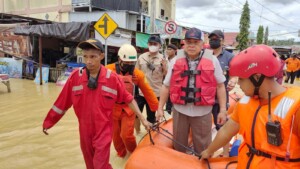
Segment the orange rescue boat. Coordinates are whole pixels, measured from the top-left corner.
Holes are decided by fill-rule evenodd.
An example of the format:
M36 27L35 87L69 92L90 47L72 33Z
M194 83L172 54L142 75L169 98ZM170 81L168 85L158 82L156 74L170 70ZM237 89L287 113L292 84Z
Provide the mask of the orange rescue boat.
M151 135L147 134L142 140L136 149L131 155L128 160L125 167L127 169L226 169L235 169L236 167L237 157L219 158L213 158L206 160L201 160L196 156L179 152L173 149L172 141L163 135L155 131L150 131ZM160 125L162 132L166 130L171 133L172 131L172 126L173 120L171 119ZM151 137L154 143L153 145L150 138Z
M173 120L171 119L166 121L150 131L141 141L135 151L131 155L128 160L125 167L127 169L235 169L237 166L237 157L227 157L213 158L206 160L199 160L199 157L189 154L179 152L173 149L172 134L172 126ZM236 102L239 100L240 96L234 93L230 95L230 110L232 111ZM191 143L191 137L189 141Z

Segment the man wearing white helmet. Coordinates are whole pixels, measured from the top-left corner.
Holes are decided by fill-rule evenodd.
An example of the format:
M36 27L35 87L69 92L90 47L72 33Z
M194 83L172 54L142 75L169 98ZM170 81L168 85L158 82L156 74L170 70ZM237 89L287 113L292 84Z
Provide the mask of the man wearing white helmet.
M140 88L144 95L152 111L156 111L158 107L158 101L154 93L149 84L148 84L143 72L134 67L137 60L137 52L133 45L125 44L121 46L118 52L118 62L105 66L109 69L117 73L124 82L126 88L128 92L134 95L134 86L136 85ZM136 147L136 140L134 134L134 128L135 114L126 103L121 102L117 102L114 106L113 115L113 140L114 146L118 154L118 156L123 158L127 154L127 150L131 153ZM149 123L143 117L142 123Z

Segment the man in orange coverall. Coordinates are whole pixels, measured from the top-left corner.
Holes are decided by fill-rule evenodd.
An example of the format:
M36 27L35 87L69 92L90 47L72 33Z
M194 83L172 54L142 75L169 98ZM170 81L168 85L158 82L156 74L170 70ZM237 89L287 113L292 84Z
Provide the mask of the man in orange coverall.
M124 84L117 74L116 74L102 66L100 62L104 57L104 50L101 42L95 39L91 39L82 42L77 46L83 50L84 61L87 67L75 70L70 76L57 99L45 119L43 125L43 132L48 135L47 130L56 124L63 116L68 109L73 105L74 110L78 119L79 123L80 140L81 148L83 154L87 169L110 169L112 168L109 162L110 148L113 132L113 122L112 113L114 102L123 102L129 105L141 120L144 126L149 130L149 124L145 118L142 115L132 95L126 91Z
M280 64L276 58L277 54L271 47L264 45L255 45L244 50L234 57L230 63L230 76L235 76L239 77L238 83L245 95L236 105L230 118L218 132L214 140L202 154L203 159L209 158L213 153L230 141L230 139L238 133L243 136L243 142L239 148L237 169L300 169L300 87L295 87L287 88L279 84L275 81L274 77L278 72L280 68Z
M149 84L148 84L143 72L136 68L135 69L135 64L137 60L137 52L133 45L125 44L121 46L118 52L119 59L117 63L111 64L105 67L109 69L118 74L124 82L126 88L128 92L134 95L134 86L136 85L140 88L144 95L150 107L151 111L156 111L158 107L158 100L155 95ZM114 146L117 152L119 157L125 157L127 150L131 153L136 147L136 140L134 134L134 129L135 115L126 103L122 102L116 102L113 112L113 117L114 121L113 126L114 133L113 136L113 140Z

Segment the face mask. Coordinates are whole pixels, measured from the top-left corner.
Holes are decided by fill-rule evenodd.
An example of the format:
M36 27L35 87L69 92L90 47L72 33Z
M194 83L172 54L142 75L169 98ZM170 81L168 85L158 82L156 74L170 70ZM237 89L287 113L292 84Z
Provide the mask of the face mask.
M157 52L159 49L159 47L157 46L149 46L149 51L153 53Z
M220 47L221 45L220 40L210 40L209 42L210 46L212 49L216 49Z
M122 71L125 73L130 72L128 73L132 73L135 67L135 65L127 64L122 64L121 68L122 66Z

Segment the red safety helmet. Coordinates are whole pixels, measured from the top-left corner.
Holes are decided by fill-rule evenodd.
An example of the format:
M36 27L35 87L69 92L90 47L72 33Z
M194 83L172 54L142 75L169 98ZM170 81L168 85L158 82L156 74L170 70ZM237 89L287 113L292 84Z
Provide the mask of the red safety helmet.
M270 77L275 76L278 72L280 68L280 64L276 57L278 55L277 54L274 49L266 45L255 45L244 50L235 56L233 58L231 62L230 63L230 68L229 72L230 76L237 76L243 78L248 78L255 74L262 74L266 76L266 77Z

